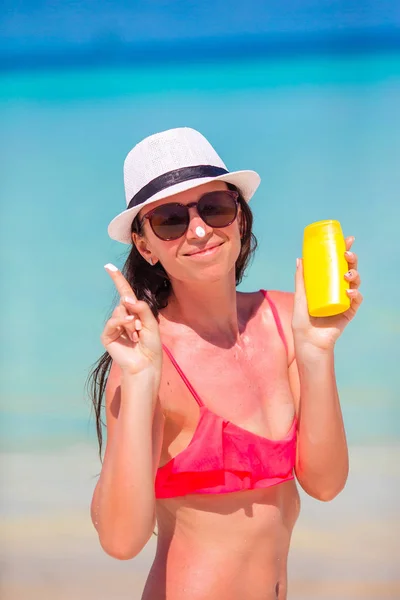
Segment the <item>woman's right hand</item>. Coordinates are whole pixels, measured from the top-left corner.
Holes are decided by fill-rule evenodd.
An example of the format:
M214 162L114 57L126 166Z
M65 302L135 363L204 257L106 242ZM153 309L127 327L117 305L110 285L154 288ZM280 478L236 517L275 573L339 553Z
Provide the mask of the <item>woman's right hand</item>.
M150 367L155 369L157 373L161 373L162 355L162 347L158 323L146 301L138 301L130 285L121 272L112 265L105 265L106 270L114 282L120 297L120 303L114 310L111 317L107 322L101 336L101 342L114 361L120 366L121 370L134 374L140 373Z

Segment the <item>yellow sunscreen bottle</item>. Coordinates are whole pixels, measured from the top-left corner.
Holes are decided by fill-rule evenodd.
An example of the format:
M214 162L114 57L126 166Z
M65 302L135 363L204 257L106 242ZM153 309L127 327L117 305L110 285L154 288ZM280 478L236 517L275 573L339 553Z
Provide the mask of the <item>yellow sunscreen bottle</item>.
M346 311L350 306L350 299L346 292L350 284L343 278L348 269L348 264L344 255L346 249L345 242L340 223L335 220L324 220L309 224L304 230L303 245L303 266L305 287L309 314L315 317L321 317L332 316Z

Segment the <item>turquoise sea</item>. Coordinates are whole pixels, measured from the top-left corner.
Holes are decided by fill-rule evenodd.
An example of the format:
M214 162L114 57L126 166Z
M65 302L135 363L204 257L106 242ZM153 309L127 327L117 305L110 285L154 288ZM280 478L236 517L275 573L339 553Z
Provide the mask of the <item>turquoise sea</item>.
M109 239L105 228L112 217L124 208L122 168L125 155L142 137L170 127L191 126L201 131L216 148L230 169L252 168L261 174L262 184L251 203L260 249L240 289L293 289L295 260L301 253L302 231L309 222L326 218L340 219L345 235L355 235L365 301L357 317L338 342L336 371L349 440L353 444L391 443L400 440L399 370L397 363L400 328L399 230L400 150L400 53L300 57L157 66L9 72L0 74L1 250L3 265L1 283L2 313L0 438L4 450L27 447L48 450L78 441L95 442L93 421L83 385L90 366L103 351L99 337L114 300L114 290L102 266L109 261L122 266L127 248Z

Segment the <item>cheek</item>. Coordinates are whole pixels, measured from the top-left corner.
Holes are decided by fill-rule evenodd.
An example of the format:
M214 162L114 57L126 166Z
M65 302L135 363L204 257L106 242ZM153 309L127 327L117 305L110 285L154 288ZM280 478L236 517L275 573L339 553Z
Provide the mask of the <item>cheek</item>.
M237 237L237 238L235 241L235 257L234 255L235 262L236 264L237 259L238 259L241 252L242 242L240 235L240 233Z
M234 256L235 264L239 257L241 252L242 244L241 225L239 220L237 226L235 238L235 241L233 242L235 249L235 258Z
M174 264L176 264L176 258L179 251L179 241L162 241L157 239L153 246L155 254L167 272L170 272L171 268L173 269Z
M227 228L226 227L226 232L229 237L232 244L236 247L236 246L241 247L241 226L239 218L238 219Z
M228 255L227 253L230 267L235 264L240 254L241 250L241 237L239 227L239 223L237 219L236 221L229 226L220 230L220 237L227 240L229 245Z

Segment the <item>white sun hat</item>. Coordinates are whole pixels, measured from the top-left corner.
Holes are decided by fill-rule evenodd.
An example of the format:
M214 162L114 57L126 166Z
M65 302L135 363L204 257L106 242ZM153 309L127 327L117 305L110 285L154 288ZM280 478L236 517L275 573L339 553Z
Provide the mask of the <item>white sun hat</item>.
M127 208L109 223L108 233L111 238L122 243L131 244L131 225L138 212L144 207L156 201L214 180L225 181L235 185L243 197L248 202L260 184L260 177L255 171L245 170L230 172L210 143L202 134L191 128L183 127L168 130L149 136L137 144L128 154L124 162L124 183Z

